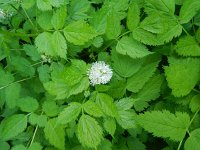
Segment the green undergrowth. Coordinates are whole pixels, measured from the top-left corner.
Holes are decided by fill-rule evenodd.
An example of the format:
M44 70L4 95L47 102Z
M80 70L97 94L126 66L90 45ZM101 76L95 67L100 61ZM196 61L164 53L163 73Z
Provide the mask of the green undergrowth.
M200 145L200 33L200 0L194 0L0 0L0 150L90 150L94 149L101 150L200 150ZM89 80L88 73L92 63L98 61L103 61L112 68L112 79L107 83L93 86Z

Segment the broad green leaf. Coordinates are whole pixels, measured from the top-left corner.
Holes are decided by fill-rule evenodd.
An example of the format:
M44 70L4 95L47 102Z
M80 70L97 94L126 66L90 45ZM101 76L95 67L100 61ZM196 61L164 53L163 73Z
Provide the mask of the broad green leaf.
M157 1L153 0L145 0L145 11L149 13L153 13L154 12L159 13L174 14L175 10L175 0L155 0Z
M82 106L81 104L76 102L73 102L69 104L70 105L66 107L58 116L58 123L62 124L66 124L74 120L76 120L81 111L82 107Z
M6 142L4 141L0 141L0 143L2 150L9 150L10 149L10 145Z
M0 88L4 87L5 86L6 86L14 81L14 76L9 72L5 72L1 67L0 70L0 77L1 75L0 82Z
M179 15L179 19L181 24L188 23L195 15L200 9L200 1L198 0L184 0L183 3L182 7L181 7Z
M27 112L33 112L37 110L39 106L38 101L35 99L31 97L25 97L21 98L17 100L17 105L22 111Z
M163 76L159 74L155 74L144 86L137 94L132 97L135 99L134 104L134 106L137 111L141 111L142 110L148 106L148 102L152 100L154 100L160 96L160 90L163 80Z
M37 61L41 59L41 57L37 50L35 46L27 44L24 44L23 47L24 50L28 56L30 56L33 61Z
M39 80L40 78L41 82L48 82L50 79L50 74L49 76L50 68L48 65L43 65L37 68L38 70L39 76Z
M129 7L127 17L127 22L126 22L128 29L132 31L133 30L137 27L140 21L140 9L137 3L136 2L132 2Z
M21 4L24 9L29 9L34 6L35 2L35 0L23 0Z
M123 98L118 101L115 103L117 107L118 110L126 110L131 109L132 105L133 107L134 101L132 98L126 97L128 98Z
M19 134L23 132L26 129L27 125L27 116L26 116L22 114L17 114L13 115L5 119L1 122L0 129L0 139L5 141L10 140L15 137Z
M42 13L37 17L37 20L36 20L40 27L45 30L49 30L53 28L52 23L48 20L51 20L53 15L52 12L53 11L46 11Z
M125 36L120 39L121 40L117 43L116 50L117 52L123 55L127 55L131 57L132 58L141 58L148 55L152 53L153 52L148 51L148 49L141 43L135 40L130 37Z
M50 0L51 5L55 7L59 7L63 5L68 4L68 0Z
M11 148L11 150L27 150L25 146L21 144L17 145L16 145Z
M109 40L114 39L118 39L116 38L120 35L121 31L121 26L120 22L121 24L120 20L121 21L120 19L114 11L111 11L107 17L106 33L105 34L106 36Z
M106 131L107 131L113 138L116 130L116 123L115 119L108 117L104 119L103 125Z
M52 45L52 34L47 32L42 32L44 33L40 33L35 39L35 44L37 47L39 52L42 53L46 54L47 55L54 56L55 54L55 52Z
M64 30L64 34L67 40L75 45L83 45L90 40L97 36L97 33L93 27L88 24L84 21L76 21L74 22L73 22L67 26L66 26Z
M140 28L141 28L149 32L157 34L161 34L163 33L165 29L165 25L162 19L159 15L155 14L151 14L153 15L150 15L143 20L140 24Z
M88 100L87 102L83 104L83 107L84 111L90 115L94 116L95 117L99 117L103 116L103 113L100 107L98 106L100 105L98 105L94 102L92 100Z
M57 102L53 101L48 100L44 102L42 106L42 110L44 111L47 116L52 117L56 116L57 115L59 111L59 106L55 103Z
M43 11L48 11L52 9L52 7L50 1L51 0L37 0L37 5L38 9L42 10Z
M91 2L87 0L80 0L82 1L76 0L72 0L74 1L71 1L69 9L68 13L69 12L70 19L71 17L74 20L83 20L88 18L89 16L88 11L89 13Z
M55 31L52 36L52 46L53 46L52 48L54 49L55 53L56 56L60 56L61 58L65 58L66 60L67 49L66 51L67 47L66 41L62 34L58 31Z
M95 148L100 144L102 139L103 139L103 133L102 129L99 125L97 121L93 118L87 115L82 115L80 119L79 120L77 130L77 136L79 140L82 145L90 148Z
M180 38L176 45L176 48L175 49L178 54L182 56L200 56L200 47L196 40L194 40L196 39L190 36L185 36L187 37Z
M53 26L56 30L61 29L62 29L65 23L65 22L67 15L67 7L65 6L58 8L54 13L52 17L51 22Z
M80 60L71 60L71 65L69 66L63 67L65 66L59 66L53 69L53 71L51 75L52 81L51 81L44 83L44 86L47 91L52 95L56 96L56 99L61 99L68 98L69 96L77 94L82 92L87 89L89 85L89 81L87 76L85 76L85 75L87 71L87 67L85 62ZM57 68L60 67L62 68Z
M31 64L29 60L23 57L17 56L13 57L12 56L11 63L15 70L17 70L21 75L25 77L28 76L33 76L35 74L35 70L33 66L31 66Z
M47 116L45 115L39 115L32 113L31 114L29 118L29 121L31 125L38 125L40 127L45 127L45 126L47 123Z
M153 74L156 70L157 67L160 60L160 57L157 55L149 55L146 59L142 66L140 67L139 71L129 78L128 77L127 84L127 88L126 86L127 90L128 90L135 93L139 91L149 79L149 78L153 76Z
M171 64L167 67L165 67L165 73L168 84L168 85L172 90L172 94L177 97L185 96L186 95L190 93L190 92L195 86L199 79L200 69L200 62L198 58L183 58L179 59L173 58L169 58L169 64Z
M146 150L146 147L139 139L135 138L129 137L127 143L128 147L130 148L128 149L139 150Z
M113 98L106 94L102 93L98 93L96 99L97 104L101 107L104 113L109 116L113 117L117 116L117 110L115 105L113 101Z
M184 145L184 149L187 150L199 150L200 144L200 128L199 128L197 129L196 129L190 133L190 135L186 141Z
M133 128L136 127L136 120L135 122L136 115L134 111L132 110L118 110L118 114L119 114L117 118L116 119L118 123L122 128L127 129Z
M44 129L44 131L46 139L48 139L49 143L56 147L57 148L63 150L65 149L65 132L63 126L62 126L58 124L57 123L56 119L55 118L50 120L49 120Z
M173 114L168 111L164 110L165 111L157 111L145 112L144 114L140 114L137 118L137 120L142 127L147 131L151 133L155 136L158 137L169 138L174 141L180 141L185 137L186 131L190 123L190 118L188 114L179 112L176 112L176 114Z
M112 50L112 55L111 57L113 61L113 68L120 76L125 77L129 77L136 73L141 67L144 61L143 59L133 59L130 57L126 55L122 55L117 53L115 49Z
M92 17L90 21L91 24L99 34L104 34L106 29L107 23L107 18L110 11L111 10L107 7L105 7L103 6L102 8L93 13Z
M28 150L42 150L42 147L40 143L36 142L35 142L33 143L32 143L30 147L29 146Z
M190 102L189 106L192 112L196 112L200 107L200 94L193 96Z
M20 95L21 87L22 86L18 83L14 83L16 84L13 84L9 86L5 89L5 100L8 107L8 108L12 108L16 107L16 102Z

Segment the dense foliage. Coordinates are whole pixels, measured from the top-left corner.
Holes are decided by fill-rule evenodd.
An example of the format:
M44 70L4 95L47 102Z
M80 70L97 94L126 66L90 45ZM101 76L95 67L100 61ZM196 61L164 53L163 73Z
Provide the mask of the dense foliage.
M200 146L200 47L200 0L194 0L0 0L0 150L63 150L67 149L74 150L88 149L107 150L172 150L176 149L199 150ZM92 85L87 73L95 61L101 61L102 68L106 66L110 76L105 80L97 81L93 78L97 69L94 65L91 77Z

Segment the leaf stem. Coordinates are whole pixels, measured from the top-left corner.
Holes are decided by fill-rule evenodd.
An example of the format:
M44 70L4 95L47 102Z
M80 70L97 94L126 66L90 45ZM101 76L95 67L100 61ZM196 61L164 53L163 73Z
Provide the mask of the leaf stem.
M37 76L32 76L34 77L30 77L26 78L16 81L4 86L0 87L0 91L1 90L10 86L16 83L18 83L28 80L32 79L33 78Z
M195 113L192 118L190 122L189 123L188 128L187 126L186 133L187 131L190 136L189 128L194 120L196 116L200 110L200 107ZM180 149L182 145L183 140L181 140L177 149L177 150L181 150Z

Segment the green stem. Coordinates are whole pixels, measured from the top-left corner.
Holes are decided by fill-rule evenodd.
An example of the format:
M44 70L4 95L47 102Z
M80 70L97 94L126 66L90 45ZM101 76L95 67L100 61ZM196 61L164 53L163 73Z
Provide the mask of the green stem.
M24 81L29 80L37 76L32 76L34 77L31 77L23 79L16 81L4 86L0 87L0 91L1 90L10 86L16 83L19 83Z
M195 113L192 118L186 130L187 133L188 131L189 135L190 135L189 128L197 115L200 110L200 107ZM181 140L177 149L177 150L181 150L180 149L182 145L183 140Z

